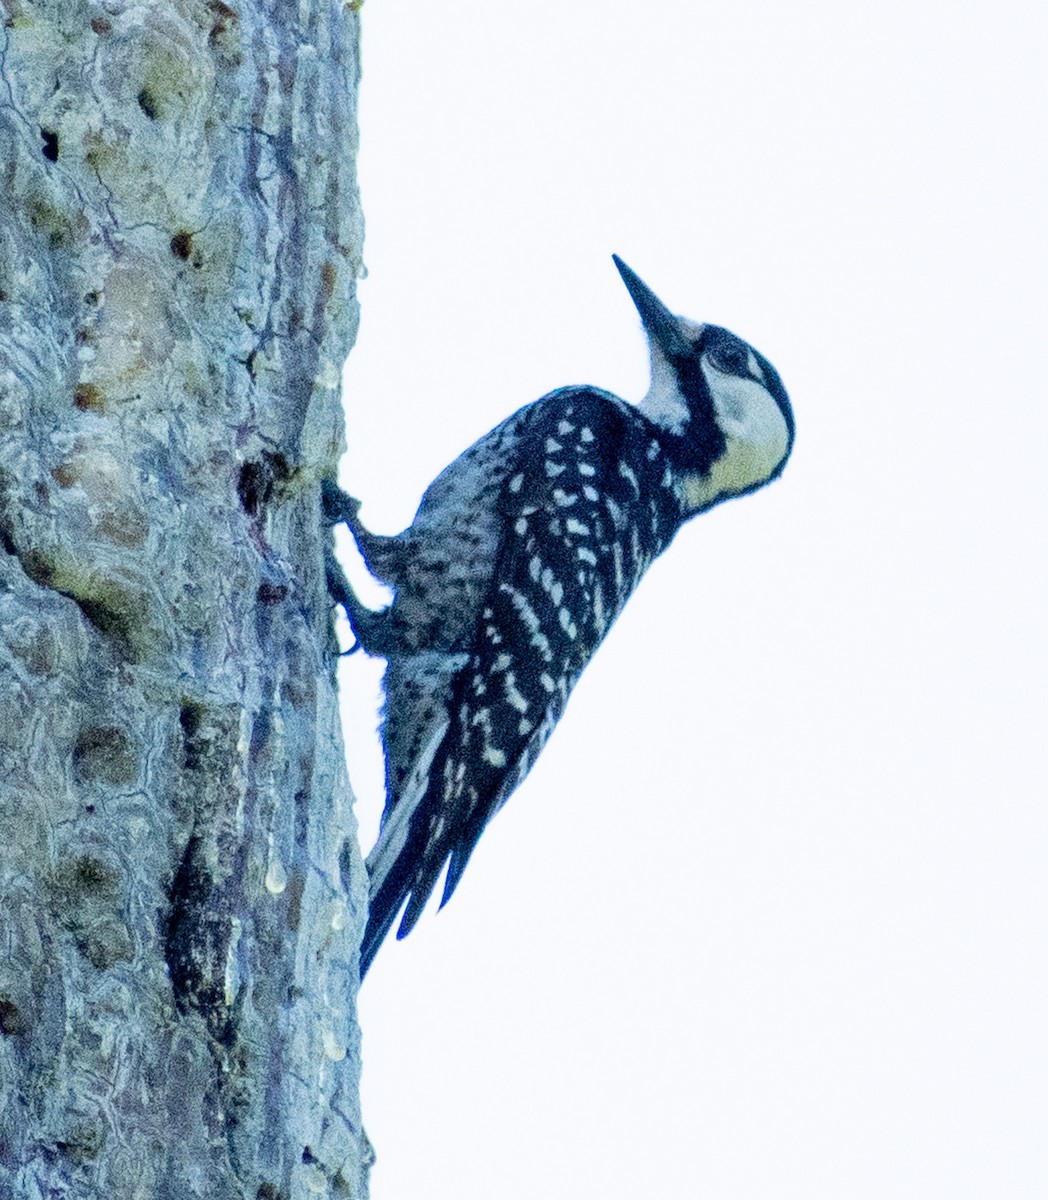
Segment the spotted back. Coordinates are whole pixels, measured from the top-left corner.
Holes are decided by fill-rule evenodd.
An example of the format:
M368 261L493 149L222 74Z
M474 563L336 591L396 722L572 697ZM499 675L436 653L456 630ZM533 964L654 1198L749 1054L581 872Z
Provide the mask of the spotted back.
M504 534L465 666L455 675L450 694L448 729L433 759L426 792L412 816L405 850L415 867L408 886L412 895L398 936L412 928L446 861L450 860L442 904L449 898L486 823L523 779L560 717L573 686L651 561L667 546L683 519L680 494L664 456L657 427L632 407L603 391L582 388L557 391L534 404L519 442L514 471L508 472L499 499Z

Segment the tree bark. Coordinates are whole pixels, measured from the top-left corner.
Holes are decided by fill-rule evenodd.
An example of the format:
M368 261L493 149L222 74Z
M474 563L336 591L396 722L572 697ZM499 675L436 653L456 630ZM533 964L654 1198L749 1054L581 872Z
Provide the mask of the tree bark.
M0 1196L7 1199L365 1197L369 1149L359 1121L356 953L367 904L340 738L318 495L343 449L339 375L354 334L362 231L354 172L358 21L341 0L40 0L4 0L0 55Z

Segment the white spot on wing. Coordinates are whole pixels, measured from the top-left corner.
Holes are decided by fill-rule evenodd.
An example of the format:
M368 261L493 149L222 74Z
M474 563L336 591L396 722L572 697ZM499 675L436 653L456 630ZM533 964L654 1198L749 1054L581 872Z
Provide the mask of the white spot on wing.
M618 468L619 474L629 482L636 495L640 496L640 490L639 483L635 474L625 461L620 460Z
M607 624L604 610L602 593L598 582L594 587L592 609L593 621L599 635L603 636Z
M516 685L515 678L512 672L506 674L504 682L506 701L515 709L521 713L525 713L529 706L529 702L519 690Z
M551 661L552 655L549 640L543 632L541 623L537 615L527 599L522 593L506 584L502 584L499 589L510 597L511 603L524 625L529 635L530 643L538 650L544 661Z
M623 564L623 556L621 543L616 539L612 546L614 573L617 592L621 593L624 581Z

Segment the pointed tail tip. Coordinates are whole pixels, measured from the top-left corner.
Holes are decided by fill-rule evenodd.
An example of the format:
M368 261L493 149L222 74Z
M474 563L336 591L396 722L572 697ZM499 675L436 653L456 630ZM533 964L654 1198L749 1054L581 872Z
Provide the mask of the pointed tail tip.
M363 979L389 932L407 894L399 880L387 878L381 886L371 892L367 919L359 950L360 978ZM397 937L405 936L403 923Z
M464 852L460 849L453 851L450 857L445 877L442 897L438 907L438 911L446 905L454 893L463 875L473 847L469 846Z
M399 901L391 911L382 915L380 919L374 909L369 915L359 950L359 974L362 982L389 932L400 906ZM396 934L397 939L401 939L409 932L414 922L407 924L407 913Z
M368 931L366 930L365 935L360 947L359 956L359 978L362 983L374 959L378 946L368 938Z
M412 890L409 894L408 902L396 933L397 940L402 940L413 930L421 915L429 895L429 890L424 891L420 899L416 890Z

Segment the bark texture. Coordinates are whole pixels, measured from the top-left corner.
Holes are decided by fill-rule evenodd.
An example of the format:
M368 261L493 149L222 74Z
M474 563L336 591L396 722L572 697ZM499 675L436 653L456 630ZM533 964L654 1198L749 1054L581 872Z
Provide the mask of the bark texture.
M355 955L366 904L340 739L318 505L319 479L332 475L343 444L339 376L355 331L361 228L354 171L358 17L340 0L4 0L0 50L0 1198L281 1198L365 1196L368 1150L359 1115Z

